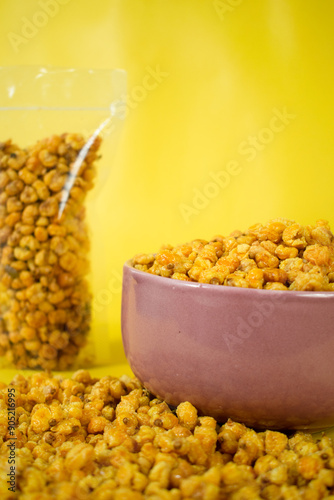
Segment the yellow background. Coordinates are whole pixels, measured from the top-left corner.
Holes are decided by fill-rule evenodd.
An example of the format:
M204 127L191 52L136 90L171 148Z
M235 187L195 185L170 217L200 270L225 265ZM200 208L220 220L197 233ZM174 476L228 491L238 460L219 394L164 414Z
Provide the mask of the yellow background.
M327 218L334 227L333 198L334 163L333 134L334 106L333 86L334 22L334 3L325 1L291 0L88 0L0 0L0 65L44 65L85 68L124 68L128 76L126 115L122 136L112 163L109 177L99 200L99 215L94 226L105 246L95 247L92 258L101 271L94 290L102 297L94 329L95 339L110 338L111 350L98 349L100 363L110 365L95 370L117 374L128 370L121 344L120 317L122 263L136 253L156 251L163 243L178 244L197 237L208 238L275 217L288 217L304 223L312 223L319 218ZM13 372L3 372L0 378L9 380Z

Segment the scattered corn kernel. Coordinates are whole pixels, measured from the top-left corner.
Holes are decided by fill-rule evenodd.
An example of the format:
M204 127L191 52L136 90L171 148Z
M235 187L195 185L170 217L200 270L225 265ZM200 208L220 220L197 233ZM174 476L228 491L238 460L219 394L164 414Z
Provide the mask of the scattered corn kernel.
M53 375L49 372L37 372L28 378L17 374L9 385L0 383L0 494L3 499L45 500L80 499L101 500L225 500L334 499L334 449L332 439L324 434L316 442L311 435L299 432L289 436L281 432L273 431L258 432L231 420L221 424L210 417L198 416L196 407L185 401L174 410L143 388L137 379L124 376L119 379L109 376L94 380L86 370L79 370L68 379ZM12 490L8 490L9 452L15 457L15 485ZM7 405L15 400L15 426L9 425ZM13 446L13 431L16 439Z

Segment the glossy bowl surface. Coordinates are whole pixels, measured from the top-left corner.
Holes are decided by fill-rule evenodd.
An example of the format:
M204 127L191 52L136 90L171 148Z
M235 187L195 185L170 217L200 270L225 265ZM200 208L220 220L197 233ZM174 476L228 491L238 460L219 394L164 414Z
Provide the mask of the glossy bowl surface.
M133 372L152 393L174 406L187 399L198 408L201 413L212 416L221 422L229 417L256 428L320 430L334 426L334 292L290 292L248 289L184 282L152 275L132 268L128 261L123 270L122 313L122 336L126 356Z

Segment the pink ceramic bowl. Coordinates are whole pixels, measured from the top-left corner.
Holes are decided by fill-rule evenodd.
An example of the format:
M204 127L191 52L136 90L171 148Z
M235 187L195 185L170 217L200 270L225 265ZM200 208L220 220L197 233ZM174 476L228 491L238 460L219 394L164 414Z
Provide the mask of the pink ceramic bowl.
M124 266L122 304L122 332L125 354L134 373L149 391L173 405L187 400L197 407L201 413L212 416L221 422L229 417L256 428L320 430L334 425L334 292L291 292L247 289L186 282L155 276L135 269L127 262Z

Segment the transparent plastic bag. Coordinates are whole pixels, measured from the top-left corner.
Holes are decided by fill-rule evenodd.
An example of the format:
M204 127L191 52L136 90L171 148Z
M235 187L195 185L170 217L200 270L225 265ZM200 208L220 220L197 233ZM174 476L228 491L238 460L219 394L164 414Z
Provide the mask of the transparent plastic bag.
M0 67L0 338L1 365L19 368L38 368L56 370L91 366L97 363L94 342L91 335L91 308L93 297L92 287L90 249L93 237L92 207L110 172L112 158L118 144L125 107L123 102L126 88L126 76L124 70L93 70L29 67ZM105 333L100 341L107 360L111 355Z

